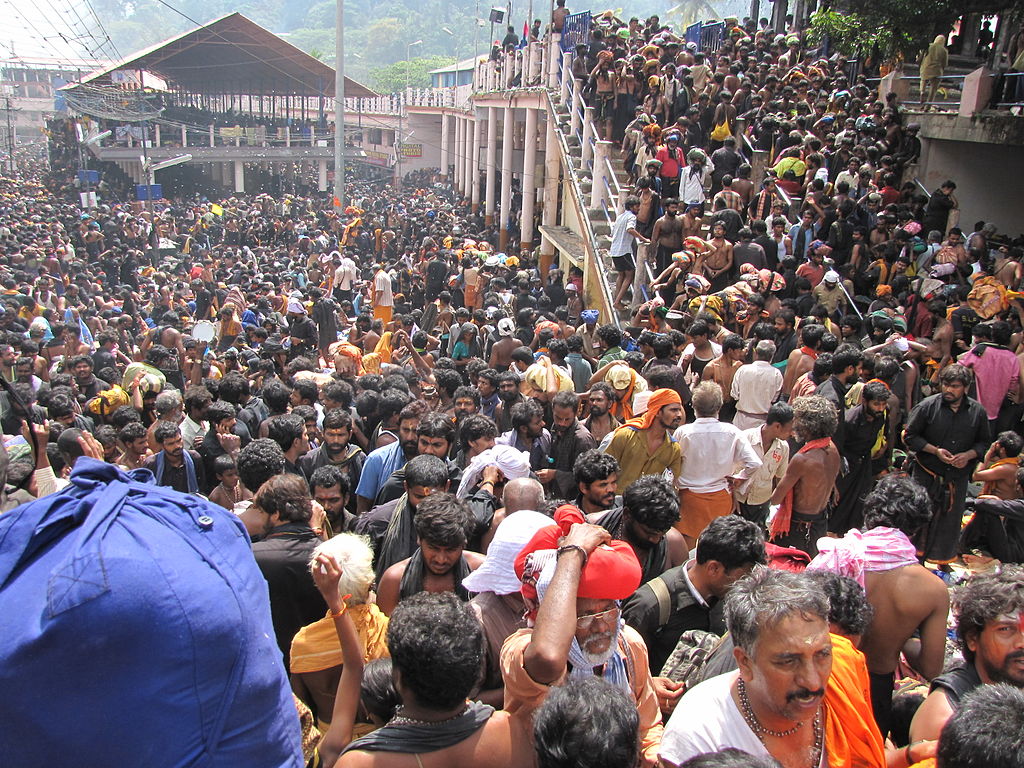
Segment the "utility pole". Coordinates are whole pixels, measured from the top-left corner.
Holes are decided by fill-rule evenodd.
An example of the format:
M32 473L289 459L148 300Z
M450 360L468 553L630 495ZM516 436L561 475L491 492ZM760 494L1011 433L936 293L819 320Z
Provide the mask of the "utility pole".
M335 64L336 75L335 84L335 129L334 160L335 166L334 189L334 196L337 200L339 212L343 211L345 206L345 151L344 106L345 93L344 86L344 34L343 30L344 8L344 0L336 0L336 19Z
M8 166L8 170L11 178L16 178L17 168L14 151L15 146L14 135L14 131L12 123L12 111L21 111L11 107L11 102L9 94L5 99L6 125L7 136Z

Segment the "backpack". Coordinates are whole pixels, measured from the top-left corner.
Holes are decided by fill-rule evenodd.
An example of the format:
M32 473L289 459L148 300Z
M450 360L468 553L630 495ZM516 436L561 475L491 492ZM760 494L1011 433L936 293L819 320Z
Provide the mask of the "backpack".
M17 694L0 697L0 752L5 766L62 765L72 760L83 765L214 766L302 766L299 722L272 624L267 586L255 561L245 529L236 515L205 500L154 485L149 470L125 471L84 456L77 461L68 488L0 515L0 609L5 629L0 635L0 689Z

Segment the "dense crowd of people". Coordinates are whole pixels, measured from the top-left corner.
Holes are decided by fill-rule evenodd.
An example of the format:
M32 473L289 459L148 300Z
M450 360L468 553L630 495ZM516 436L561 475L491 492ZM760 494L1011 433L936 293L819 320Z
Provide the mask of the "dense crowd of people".
M952 180L924 200L901 182L919 147L899 105L846 78L842 58L820 59L796 33L777 39L757 24L733 25L717 51L696 52L656 20L621 22L603 15L575 60L606 136L618 141L635 185L611 236L619 307L636 307L622 323L588 305L580 272L541 268L535 252L498 253L498 236L436 170L410 173L398 190L356 181L342 210L314 197L257 195L141 206L113 200L87 210L36 181L0 179L0 473L6 480L0 524L0 614L5 616L2 672L5 764L129 764L623 767L1020 766L1024 747L1024 515L1021 247L984 222L963 233ZM755 178L736 148L741 123L752 144L772 156L765 178ZM646 245L655 268L649 297L632 296L634 260ZM558 32L569 10L558 0L551 26Z

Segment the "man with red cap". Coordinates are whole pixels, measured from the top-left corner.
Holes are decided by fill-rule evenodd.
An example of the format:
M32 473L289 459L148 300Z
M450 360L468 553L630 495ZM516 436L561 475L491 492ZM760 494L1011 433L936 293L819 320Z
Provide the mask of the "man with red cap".
M504 710L529 721L552 687L575 677L597 676L631 694L639 714L643 766L656 766L663 727L657 697L650 676L646 646L639 634L622 621L619 604L639 587L642 571L630 544L613 540L604 528L584 522L583 514L573 505L564 505L555 512L556 525L539 530L514 561L516 573L523 582L522 592L528 607L528 627L508 637L501 650L501 665L505 686Z
M671 436L672 432L684 422L685 414L679 393L672 389L657 389L652 392L648 401L647 410L641 417L631 419L616 430L605 452L617 459L620 465L618 486L624 488L643 475L661 475L667 468L677 478L681 468L681 453L678 445Z

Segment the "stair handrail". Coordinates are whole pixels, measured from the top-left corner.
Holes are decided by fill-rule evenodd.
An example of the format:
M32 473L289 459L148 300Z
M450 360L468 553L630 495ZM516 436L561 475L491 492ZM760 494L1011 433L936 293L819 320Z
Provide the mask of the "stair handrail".
M616 327L622 327L614 307L614 299L604 270L599 262L596 244L597 239L580 186L578 177L571 163L569 149L563 131L556 125L554 132L559 146L561 161L566 170L566 175L571 193L570 197L578 220L583 231L584 258L588 261L596 278L606 305L606 313ZM548 119L555 120L556 112L551 93L548 89L543 89L548 109Z

